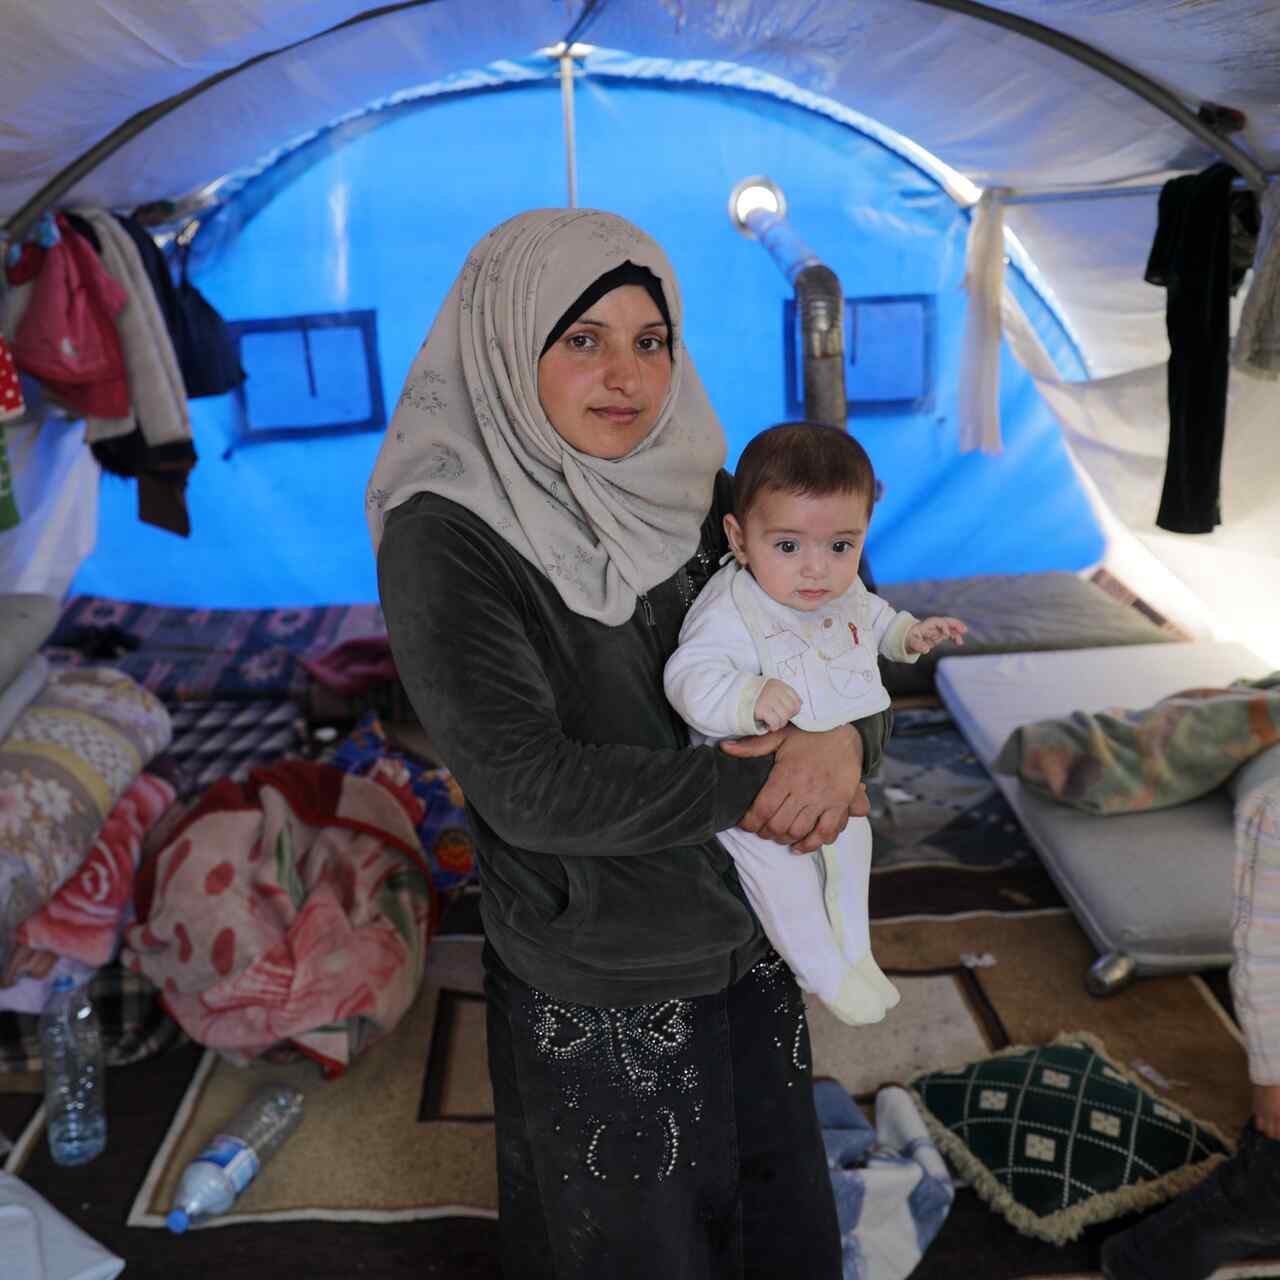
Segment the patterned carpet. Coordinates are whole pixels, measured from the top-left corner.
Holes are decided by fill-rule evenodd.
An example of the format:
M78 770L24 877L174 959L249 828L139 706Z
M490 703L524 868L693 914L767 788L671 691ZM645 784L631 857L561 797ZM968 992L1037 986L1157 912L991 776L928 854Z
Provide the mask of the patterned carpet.
M127 1260L126 1280L166 1280L175 1274L236 1275L243 1280L276 1280L281 1274L346 1280L355 1273L385 1280L498 1280L497 1235L492 1213L491 1143L483 1031L476 991L475 897L468 895L442 921L426 996L392 1039L374 1049L337 1086L310 1079L307 1124L236 1207L245 1220L175 1238L156 1225L184 1154L266 1069L237 1072L189 1045L110 1074L110 1140L106 1157L79 1170L52 1166L35 1114L39 1095L0 1081L0 1130L25 1137L10 1165L95 1238ZM929 710L902 712L876 794L873 946L882 965L903 990L903 1003L882 1025L845 1029L814 1007L810 1017L816 1068L868 1102L879 1085L971 1059L1009 1044L1045 1043L1062 1030L1089 1030L1131 1068L1168 1088L1170 1098L1232 1133L1249 1108L1244 1053L1218 981L1184 976L1143 981L1107 1002L1089 998L1079 979L1092 951L994 787L945 717ZM1098 1249L1117 1223L1099 1225L1065 1248L1019 1235L966 1188L911 1280L1064 1280L1097 1276ZM1276 1275L1276 1263L1222 1272L1223 1276Z
M1062 908L1065 904L1000 790L968 746L945 710L924 708L896 712L894 731L878 776L868 785L872 802L873 858L870 905L872 919L883 920L917 916L944 916L971 911L1013 913Z

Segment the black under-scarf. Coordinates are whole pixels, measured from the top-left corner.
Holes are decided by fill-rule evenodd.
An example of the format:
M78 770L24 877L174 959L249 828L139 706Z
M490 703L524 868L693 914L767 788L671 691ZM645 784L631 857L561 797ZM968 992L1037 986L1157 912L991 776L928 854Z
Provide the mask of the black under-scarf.
M540 353L539 358L598 300L616 288L629 285L637 285L645 289L657 307L673 339L671 320L660 280L652 271L629 260L597 278L566 310L549 334Z

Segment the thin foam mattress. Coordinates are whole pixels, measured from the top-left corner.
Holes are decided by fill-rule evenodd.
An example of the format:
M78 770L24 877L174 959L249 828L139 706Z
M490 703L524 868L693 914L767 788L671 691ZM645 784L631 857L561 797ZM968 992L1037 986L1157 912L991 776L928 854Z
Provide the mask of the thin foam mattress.
M1189 804L1152 812L1102 817L1078 811L1031 793L1014 776L994 775L1069 904L1099 951L1128 953L1143 973L1182 971L1227 965L1231 959L1233 815L1232 800L1224 788ZM989 768L1012 729L1035 721L1112 707L1139 708L1190 687L1223 687L1236 678L1266 675L1268 664L1244 647L1225 642L1180 643L946 658L938 666L937 691L981 762Z

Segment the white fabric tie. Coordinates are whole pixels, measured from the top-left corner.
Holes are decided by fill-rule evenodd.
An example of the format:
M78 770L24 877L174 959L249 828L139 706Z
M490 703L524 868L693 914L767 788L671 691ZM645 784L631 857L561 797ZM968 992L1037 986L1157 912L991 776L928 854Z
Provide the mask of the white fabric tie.
M999 377L1002 299L1004 290L1004 188L986 189L975 206L967 241L966 276L963 284L969 295L965 316L958 399L961 452L979 450L988 455L1002 452L999 405Z

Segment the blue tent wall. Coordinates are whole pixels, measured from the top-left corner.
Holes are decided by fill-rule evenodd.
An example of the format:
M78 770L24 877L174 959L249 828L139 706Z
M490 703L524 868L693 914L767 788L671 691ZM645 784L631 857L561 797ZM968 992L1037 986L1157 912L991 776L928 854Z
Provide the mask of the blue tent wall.
M967 219L927 175L879 143L829 118L754 92L587 77L577 95L579 204L615 210L647 229L667 249L684 287L687 344L726 429L730 467L755 431L786 417L783 306L790 288L765 252L730 228L725 201L735 181L765 172L785 190L794 227L833 267L849 296L922 293L936 296L935 401L926 414L852 418L885 486L867 551L880 580L1083 567L1101 556L1103 538L1060 443L1058 429L1026 374L1006 353L1002 366L1003 455L959 454L954 397L965 296L961 287ZM375 308L385 404L393 410L403 377L470 245L494 223L522 209L564 203L564 152L558 87L545 83L433 100L429 106L390 111L380 127L335 134L308 166L255 212L197 276L197 283L227 318L246 319ZM99 543L74 583L74 590L166 603L225 607L353 602L376 599L375 571L363 513L363 492L381 434L295 439L230 448L235 433L233 397L192 402L199 461L188 491L194 534L186 541L137 522L132 485L104 477ZM1080 372L1074 350L1046 305L1019 279L1023 305L1066 376ZM235 197L225 222L235 224L235 200L254 210L252 182Z

